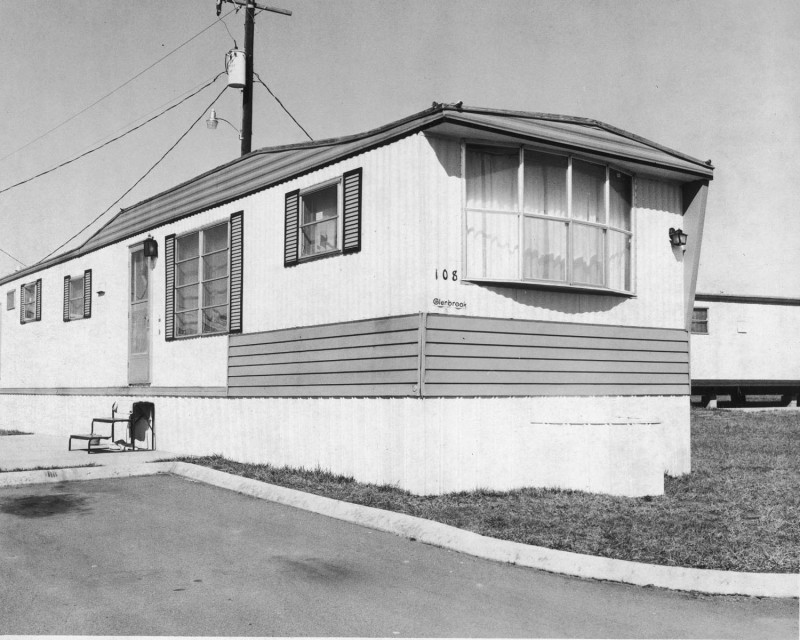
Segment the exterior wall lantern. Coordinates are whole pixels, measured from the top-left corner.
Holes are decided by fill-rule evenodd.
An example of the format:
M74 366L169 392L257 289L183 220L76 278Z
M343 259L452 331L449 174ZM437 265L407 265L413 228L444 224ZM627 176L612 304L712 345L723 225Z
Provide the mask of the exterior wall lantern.
M152 236L148 236L143 243L143 249L144 257L149 258L158 258L158 245L156 240Z
M669 232L670 244L674 247L683 247L686 245L688 236L682 229L669 228Z

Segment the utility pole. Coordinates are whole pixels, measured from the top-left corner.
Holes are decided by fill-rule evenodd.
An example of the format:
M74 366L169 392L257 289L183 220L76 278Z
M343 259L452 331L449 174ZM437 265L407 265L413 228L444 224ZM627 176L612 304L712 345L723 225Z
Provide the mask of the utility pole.
M291 16L293 12L283 9L260 5L251 0L216 0L216 10L218 17L221 12L221 5L223 1L233 4L238 7L245 6L245 85L242 91L242 110L241 143L241 156L245 155L251 151L252 135L253 89L253 80L254 21L256 9Z

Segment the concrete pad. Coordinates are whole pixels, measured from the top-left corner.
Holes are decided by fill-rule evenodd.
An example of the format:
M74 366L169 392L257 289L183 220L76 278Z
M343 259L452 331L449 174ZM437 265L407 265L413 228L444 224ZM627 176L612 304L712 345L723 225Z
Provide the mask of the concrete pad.
M123 467L175 457L170 452L156 451L100 452L88 454L85 448L68 451L68 435L31 434L27 435L0 436L0 471L27 470L42 467L68 467L88 465L111 467ZM87 442L75 440L73 446L85 447Z

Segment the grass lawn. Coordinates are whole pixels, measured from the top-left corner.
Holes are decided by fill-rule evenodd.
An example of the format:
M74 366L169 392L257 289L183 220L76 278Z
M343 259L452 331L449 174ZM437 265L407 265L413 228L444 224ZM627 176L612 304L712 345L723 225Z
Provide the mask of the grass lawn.
M747 412L692 409L692 474L679 478L665 478L665 496L638 498L622 498L571 491L528 489L510 492L479 491L426 497L416 496L390 486L369 485L319 470L302 470L232 462L218 456L180 458L227 472L345 501L400 512L440 522L496 538L593 555L665 565L756 572L800 572L800 411Z

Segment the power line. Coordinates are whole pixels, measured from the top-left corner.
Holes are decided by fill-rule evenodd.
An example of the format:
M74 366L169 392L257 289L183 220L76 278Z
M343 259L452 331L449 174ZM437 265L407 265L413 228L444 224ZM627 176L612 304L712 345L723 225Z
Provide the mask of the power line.
M92 103L80 111L74 114L28 143L6 155L0 158L1 162L30 146L87 111L135 80L145 73L176 52L224 19L234 11L232 8L229 12L217 19L208 26L174 49L128 80Z
M208 106L202 111L200 115L167 151L128 189L105 210L58 247L38 261L37 265L51 256L77 237L109 211L146 178L183 139L199 121L203 118L206 113L216 102L222 94L227 88L227 84Z
M4 249L0 248L0 252L11 258L20 264L24 267L28 266L27 265L6 251Z
M141 128L179 106L189 99L193 97L212 84L225 72L221 72L210 81L195 91L178 102L138 125L111 139L73 158L63 162L58 165L0 190L0 194L4 193L12 189L30 182L38 178L53 172L105 147L137 130Z
M306 130L296 119L283 104L281 101L264 82L257 73L253 72L253 74L258 81L258 82L262 84L270 94L289 116L295 123L305 134L309 138L310 142L314 140Z

